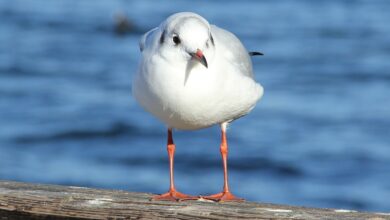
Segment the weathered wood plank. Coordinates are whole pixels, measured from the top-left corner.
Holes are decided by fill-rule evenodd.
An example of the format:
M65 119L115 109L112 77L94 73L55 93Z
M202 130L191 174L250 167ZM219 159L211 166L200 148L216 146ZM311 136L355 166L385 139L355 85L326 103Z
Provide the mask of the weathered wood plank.
M218 203L206 201L165 202L159 201L150 201L152 194L144 193L137 193L114 190L104 190L78 187L22 183L18 182L4 181L0 181L0 219L109 219L200 219L313 219L390 219L390 214L382 213L366 213L343 210L323 209L297 207L260 203L248 202L238 203L234 202Z

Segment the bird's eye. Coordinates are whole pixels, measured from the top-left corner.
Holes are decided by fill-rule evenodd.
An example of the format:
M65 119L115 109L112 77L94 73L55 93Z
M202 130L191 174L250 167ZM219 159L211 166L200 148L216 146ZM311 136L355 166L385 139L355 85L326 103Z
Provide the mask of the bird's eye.
M176 45L180 44L181 41L179 37L177 36L173 36L173 41Z

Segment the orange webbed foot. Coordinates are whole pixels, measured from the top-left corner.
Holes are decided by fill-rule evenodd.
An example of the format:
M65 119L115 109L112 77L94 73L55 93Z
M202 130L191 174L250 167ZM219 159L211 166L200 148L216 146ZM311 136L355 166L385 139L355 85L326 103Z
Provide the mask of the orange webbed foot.
M245 201L244 199L234 196L232 193L228 192L222 192L220 193L208 196L201 196L201 198L218 202L233 201L237 202L241 202Z
M154 196L153 195L152 200L163 201L175 201L192 200L196 200L200 198L196 196L187 195L179 192L175 190L171 190L166 193L159 195Z

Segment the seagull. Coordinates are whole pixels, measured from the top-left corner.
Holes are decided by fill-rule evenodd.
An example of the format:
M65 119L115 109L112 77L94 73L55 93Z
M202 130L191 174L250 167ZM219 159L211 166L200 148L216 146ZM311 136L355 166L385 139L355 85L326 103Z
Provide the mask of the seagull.
M162 121L167 127L167 148L169 159L170 181L169 192L160 195L154 196L152 200L168 200L175 201L201 198L216 201L244 201L231 193L228 183L228 170L227 165L228 149L226 131L228 124L234 120L246 115L252 110L263 95L263 87L255 81L250 56L263 54L259 52L248 52L238 38L230 32L214 25L210 25L207 20L197 14L190 12L180 12L170 16L157 27L149 31L142 36L139 44L141 53L141 57L138 69L133 79L132 86L132 94L142 107ZM174 160L175 146L172 135L173 129L186 130L195 130L210 127L214 125L220 125L221 131L221 137L220 152L222 157L224 177L223 188L222 192L217 194L197 197L184 194L176 190L174 183Z

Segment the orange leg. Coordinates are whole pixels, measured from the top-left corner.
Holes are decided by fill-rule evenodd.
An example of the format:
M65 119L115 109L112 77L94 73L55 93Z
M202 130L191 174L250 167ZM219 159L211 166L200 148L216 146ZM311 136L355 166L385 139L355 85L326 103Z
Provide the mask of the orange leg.
M220 150L222 157L224 173L224 180L223 191L220 193L208 196L201 196L201 198L207 199L220 202L227 201L244 201L244 199L239 198L235 196L230 192L228 182L227 160L228 152L228 148L226 134L226 129L227 123L223 123L221 126L222 136L221 144L220 146Z
M153 197L152 200L165 200L172 201L187 200L198 199L198 197L186 195L177 191L174 184L174 161L175 145L173 141L172 133L172 129L170 127L168 130L168 138L167 149L169 158L170 178L170 187L168 192L163 194L159 195Z

